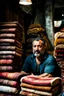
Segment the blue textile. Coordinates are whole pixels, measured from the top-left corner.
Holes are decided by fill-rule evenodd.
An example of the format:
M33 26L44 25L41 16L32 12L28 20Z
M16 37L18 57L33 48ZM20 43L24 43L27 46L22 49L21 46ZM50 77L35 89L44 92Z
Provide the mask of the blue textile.
M24 71L31 74L32 73L35 75L39 75L43 73L49 73L53 75L54 76L61 76L61 70L59 66L56 61L56 60L52 55L47 53L46 51L44 55L43 54L42 62L38 65L37 66L36 60L34 55L32 54L26 58L25 62L22 69Z

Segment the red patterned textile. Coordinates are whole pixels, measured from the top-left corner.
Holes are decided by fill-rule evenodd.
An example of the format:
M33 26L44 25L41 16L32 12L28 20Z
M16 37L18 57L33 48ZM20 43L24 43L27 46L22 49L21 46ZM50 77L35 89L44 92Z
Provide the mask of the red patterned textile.
M21 77L21 73L19 72L0 72L0 77L2 78L6 78L10 79L17 80Z
M0 59L0 65L3 64L11 64L12 62L12 60L10 59Z
M1 85L5 85L14 87L19 88L19 82L12 80L4 79L0 79L0 83Z
M24 36L24 32L21 25L17 22L0 22L0 96L19 96L20 84L20 78L21 76L20 71L21 71L23 56L22 58L23 54L23 50Z
M21 78L21 80L22 82L34 85L42 85L40 86L44 85L48 85L51 86L49 85L53 86L57 84L61 81L61 78L59 77L51 77L47 78L49 77L43 77L45 78L36 76L30 75L28 76L27 76L23 78Z
M27 96L28 93L28 96L31 95L35 94L35 96L39 96L37 95L41 96L39 95L46 96L56 96L60 93L61 89L60 91L61 82L61 78L59 77L41 77L32 75L28 75L28 76L23 77L20 79L21 83L21 85L20 83L21 89L20 94L22 95L23 94L23 96L25 95L26 96Z
M8 65L8 66L12 65L13 66L17 66L18 67L19 65L19 68L22 64L22 60L19 58L16 59L16 58L12 59L0 59L0 66L4 65L4 66Z

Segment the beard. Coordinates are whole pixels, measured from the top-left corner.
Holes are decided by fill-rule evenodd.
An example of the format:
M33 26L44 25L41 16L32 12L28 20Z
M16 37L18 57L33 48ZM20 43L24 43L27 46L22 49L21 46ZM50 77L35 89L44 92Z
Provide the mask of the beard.
M34 53L34 55L35 57L39 57L41 55L37 53Z
M34 51L33 53L35 57L38 57L42 55L40 51Z

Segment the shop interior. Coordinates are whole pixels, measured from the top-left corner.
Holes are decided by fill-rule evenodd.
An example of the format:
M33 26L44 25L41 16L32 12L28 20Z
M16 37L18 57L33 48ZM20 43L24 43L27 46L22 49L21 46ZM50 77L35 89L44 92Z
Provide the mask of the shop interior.
M0 47L0 79L1 77L0 84L0 96L18 96L20 89L21 91L20 84L20 73L17 72L20 72L23 65L25 59L28 55L32 53L32 51L31 40L36 36L43 36L47 42L47 51L55 57L58 63L61 68L62 76L62 92L64 92L64 52L63 54L64 46L64 0L31 0L31 4L29 5L24 4L24 5L19 2L23 0L0 0ZM33 24L32 28L33 27L38 25L36 24L40 24L41 25L43 29L42 33L33 33L31 37L30 33L31 34L29 30L30 30L30 25L31 25ZM11 32L14 32L15 34L15 39L13 35L11 40ZM8 49L6 49L6 46L17 46L15 47L8 47ZM8 34L8 31L10 35L5 36L5 33ZM57 53L59 48L59 54L56 53L56 51ZM12 87L10 89L10 86L14 86ZM36 96L40 96L38 95L33 95ZM19 96L23 96L25 95L21 95ZM4 46L4 48L2 47L1 46ZM27 0L28 2L30 1L28 0ZM58 36L59 38L59 39L57 38ZM5 79L5 81L2 80ZM56 45L58 44L59 46ZM2 34L3 32L3 36ZM32 37L33 35L34 37ZM8 81L9 79L10 81ZM9 82L11 81L11 83ZM7 85L8 83L8 87ZM4 85L4 89L3 87ZM27 96L29 96L28 94ZM5 83L7 84L4 84Z

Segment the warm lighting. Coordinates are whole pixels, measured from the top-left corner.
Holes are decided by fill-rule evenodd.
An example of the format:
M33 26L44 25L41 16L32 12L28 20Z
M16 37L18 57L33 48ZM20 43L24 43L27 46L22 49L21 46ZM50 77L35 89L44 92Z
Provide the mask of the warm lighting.
M54 21L54 27L60 27L62 23L62 20L58 20L60 21Z
M31 5L32 3L32 1L30 0L20 0L19 3L19 4L24 5Z

